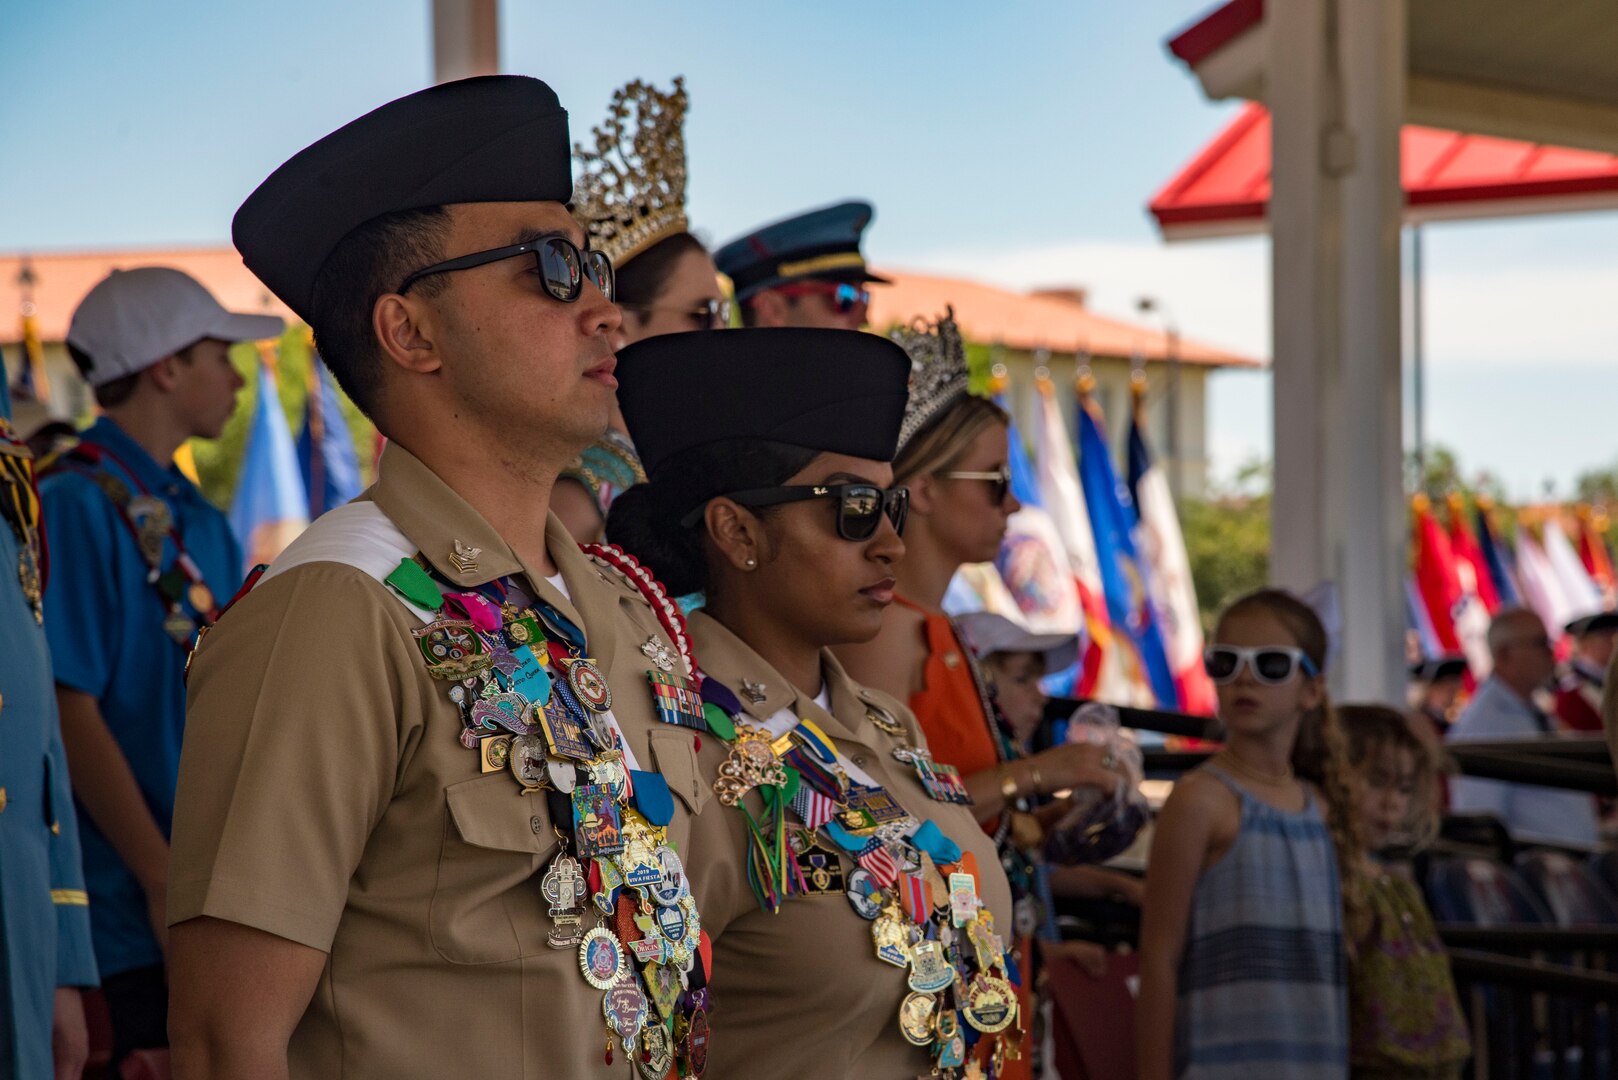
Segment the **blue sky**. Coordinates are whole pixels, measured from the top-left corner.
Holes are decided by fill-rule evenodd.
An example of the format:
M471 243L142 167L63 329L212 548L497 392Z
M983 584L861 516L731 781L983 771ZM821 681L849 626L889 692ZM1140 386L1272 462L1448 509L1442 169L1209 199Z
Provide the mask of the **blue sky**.
M547 78L572 112L576 136L598 120L614 87L632 78L687 77L690 218L713 241L798 209L857 194L878 205L867 251L887 264L972 275L1014 286L1085 284L1099 309L1126 316L1142 293L1165 300L1188 335L1260 355L1269 353L1266 244L1256 239L1162 246L1144 213L1145 200L1231 116L1234 105L1206 103L1190 76L1165 54L1163 39L1208 6L1207 0L1027 0L995 7L945 0L861 6L649 0L565 5L506 0L501 11L504 68ZM290 152L374 105L430 80L429 0L284 0L274 5L227 0L56 0L11 11L0 45L0 250L219 244L243 196ZM1515 497L1538 495L1547 479L1565 491L1578 470L1618 461L1609 415L1618 395L1618 214L1438 226L1428 231L1431 435L1459 450L1465 467L1501 475ZM1269 451L1268 375L1232 373L1215 378L1210 417L1216 466L1224 472Z

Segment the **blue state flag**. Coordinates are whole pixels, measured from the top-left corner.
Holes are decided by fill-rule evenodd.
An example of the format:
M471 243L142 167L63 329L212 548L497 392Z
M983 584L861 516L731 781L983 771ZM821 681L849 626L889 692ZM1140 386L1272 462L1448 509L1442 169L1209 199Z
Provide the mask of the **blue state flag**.
M245 568L269 562L307 526L309 503L293 439L279 400L273 372L267 365L260 365L253 416L229 520L245 553Z
M360 493L363 485L356 451L341 409L338 391L331 373L317 355L311 355L311 362L315 376L306 404L303 427L297 443L297 453L301 476L308 495L308 519L312 521L328 510L347 503Z
M1147 682L1160 708L1179 708L1179 695L1160 630L1152 615L1147 567L1139 554L1133 533L1138 520L1128 486L1120 480L1110 459L1107 442L1096 417L1092 415L1081 396L1078 412L1079 475L1091 524L1110 620L1115 631L1122 629L1134 645L1145 671Z
M1011 492L1023 506L1037 507L1042 505L1037 476L1015 418L1001 393L994 399L1006 412L1010 418L1008 432L1008 461L1011 477Z

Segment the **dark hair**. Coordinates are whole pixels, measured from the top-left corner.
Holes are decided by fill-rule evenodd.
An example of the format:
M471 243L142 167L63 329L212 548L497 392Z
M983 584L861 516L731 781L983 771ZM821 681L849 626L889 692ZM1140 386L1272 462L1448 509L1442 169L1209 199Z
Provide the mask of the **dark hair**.
M1337 708L1339 723L1346 737L1349 762L1362 779L1373 765L1373 759L1386 749L1411 753L1415 766L1414 790L1409 816L1404 823L1405 841L1418 849L1427 845L1437 836L1439 830L1438 755L1415 734L1407 717L1396 709L1381 704L1344 704Z
M319 269L311 293L309 319L321 357L341 387L362 411L371 416L377 403L381 373L381 354L372 329L372 312L379 297L397 288L410 273L441 260L450 227L449 212L442 206L387 214L364 223L345 235ZM413 287L415 292L431 297L447 287L444 275L425 278Z
M127 402L134 395L145 368L119 377L99 386L93 387L93 393L98 405L104 409L115 408ZM68 342L67 347L70 357L82 376L88 379L94 364L93 357ZM174 354L187 364L192 362L194 355L193 350L196 343L192 343Z
M730 491L778 485L806 467L819 452L794 445L755 439L730 439L691 448L666 459L649 482L628 488L611 504L606 527L607 539L635 556L675 597L707 589L709 578L705 528L700 521L689 528L680 524L681 518L710 499Z
M692 253L708 254L705 247L692 233L681 231L664 238L615 269L615 299L620 305L632 306L654 304L666 291L669 278L676 264L686 255Z

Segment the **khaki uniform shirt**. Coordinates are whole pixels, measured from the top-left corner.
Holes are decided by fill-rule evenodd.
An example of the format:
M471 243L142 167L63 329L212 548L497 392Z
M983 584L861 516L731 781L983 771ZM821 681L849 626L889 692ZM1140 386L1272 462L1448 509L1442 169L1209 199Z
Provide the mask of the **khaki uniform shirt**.
M714 801L697 821L693 841L703 856L687 868L714 950L709 1077L755 1080L905 1080L930 1073L929 1051L906 1043L897 1025L898 1006L908 991L906 971L876 958L870 925L841 893L789 897L776 914L760 909L747 880L748 836L741 812ZM761 722L786 706L819 724L842 753L886 788L914 817L933 820L944 834L978 860L980 897L994 914L997 933L1010 935L1012 898L992 841L965 806L934 801L911 767L891 756L899 745L924 746L925 740L912 714L890 697L855 684L828 651L823 654L823 673L830 691L831 715L793 687L726 627L700 611L689 620L695 655L702 670L739 693L743 680L764 684L765 699L756 704L739 694L745 712ZM885 734L868 719L868 707L885 711L905 728L902 737ZM845 878L857 867L850 856L839 851ZM762 808L755 793L746 802L756 818ZM704 739L703 764L711 771L709 745Z
M633 1066L615 1041L614 1066L605 1066L602 994L582 980L577 951L546 947L551 922L538 878L559 847L543 795L524 797L511 774L480 772L479 754L458 741L464 725L444 682L432 678L410 633L423 623L372 575L341 562L315 560L268 578L227 612L195 653L173 836L169 918L172 925L203 915L257 928L328 953L318 988L289 1045L294 1078L561 1078L632 1075ZM642 770L662 772L676 798L668 839L684 853L691 817L713 794L698 778L693 731L657 721L641 645L665 640L650 608L630 584L586 559L553 515L546 540L572 602L518 558L479 513L396 443L385 451L370 499L449 582L468 587L520 572L528 589L579 625L612 691L613 711ZM475 570L463 572L448 560L455 540L480 549ZM320 541L319 521L298 543Z

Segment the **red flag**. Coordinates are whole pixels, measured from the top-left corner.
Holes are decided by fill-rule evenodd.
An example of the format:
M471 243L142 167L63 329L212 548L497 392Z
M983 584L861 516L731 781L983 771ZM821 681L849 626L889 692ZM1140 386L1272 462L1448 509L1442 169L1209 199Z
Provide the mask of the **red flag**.
M1491 617L1499 610L1501 603L1492 576L1477 540L1470 528L1459 493L1452 493L1448 499L1450 528L1449 539L1458 570L1463 566L1471 571L1473 591Z
M1446 652L1453 653L1461 651L1453 616L1462 594L1451 543L1431 513L1430 501L1425 495L1417 494L1412 501L1416 580L1432 626L1439 643Z
M1575 511L1578 525L1577 548L1581 559L1588 573L1601 589L1608 603L1612 602L1614 588L1618 586L1611 557L1605 541L1605 536L1609 523L1606 512L1585 504L1577 507Z

